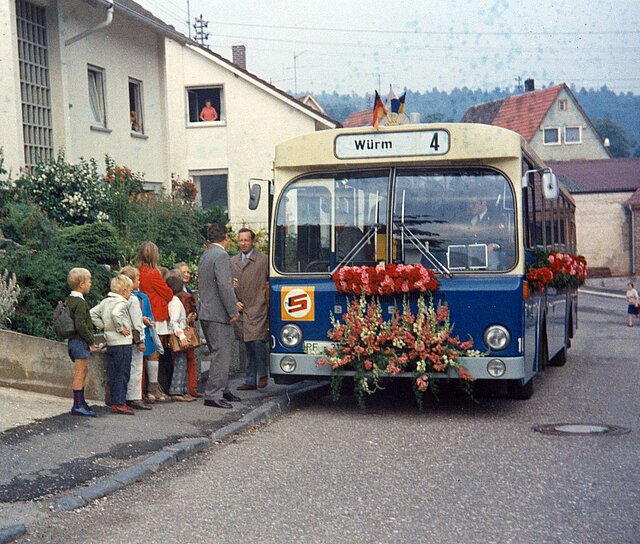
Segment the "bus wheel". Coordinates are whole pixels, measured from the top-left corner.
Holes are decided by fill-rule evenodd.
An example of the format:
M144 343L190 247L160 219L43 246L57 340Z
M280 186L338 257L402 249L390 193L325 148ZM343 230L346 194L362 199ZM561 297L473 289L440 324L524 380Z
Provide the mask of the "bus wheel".
M530 399L533 395L534 391L534 387L533 378L524 384L523 380L509 380L507 386L508 396L513 399L522 400L526 400Z
M565 345L548 363L549 366L562 366L566 363L567 357L567 346Z

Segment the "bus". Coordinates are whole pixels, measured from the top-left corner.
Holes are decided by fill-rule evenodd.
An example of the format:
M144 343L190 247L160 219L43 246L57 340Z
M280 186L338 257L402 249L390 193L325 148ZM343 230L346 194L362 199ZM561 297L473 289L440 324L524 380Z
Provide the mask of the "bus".
M350 301L346 295L338 292L331 275L342 266L374 266L380 263L422 264L435 272L439 284L433 300L447 303L455 332L461 339L471 337L482 356L461 358L461 362L475 381L501 382L512 398L528 399L533 393L533 377L547 366L564 364L577 323L577 289L531 289L525 273L537 249L575 253L575 203L570 195L519 134L502 128L482 124L446 123L325 130L303 135L279 144L275 150L274 179L269 182L271 342L270 373L277 384L289 384L303 380L330 380L333 368L318 364L318 356L329 344L330 315L340 317ZM250 208L256 209L260 198L260 183L250 186ZM394 313L396 298L381 296L384 314ZM451 372L440 377L457 379Z

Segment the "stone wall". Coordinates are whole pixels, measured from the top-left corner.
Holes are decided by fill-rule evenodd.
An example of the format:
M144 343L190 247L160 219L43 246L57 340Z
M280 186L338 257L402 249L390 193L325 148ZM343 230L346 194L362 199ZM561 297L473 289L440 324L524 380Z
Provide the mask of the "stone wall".
M74 366L68 356L66 343L54 341L5 330L0 330L0 386L5 386L64 397L71 397ZM92 400L105 401L107 390L107 354L97 353L92 357L85 386L85 397Z
M589 266L595 268L609 268L613 276L627 276L632 272L631 231L631 216L626 203L632 193L626 192L618 193L603 193L573 194L576 204L577 251L586 257Z

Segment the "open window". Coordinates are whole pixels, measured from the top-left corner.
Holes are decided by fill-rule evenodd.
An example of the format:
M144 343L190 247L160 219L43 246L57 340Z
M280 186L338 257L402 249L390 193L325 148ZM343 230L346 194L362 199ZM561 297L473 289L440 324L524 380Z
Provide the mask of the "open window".
M129 89L129 119L131 132L140 134L144 134L144 119L143 110L142 87L142 83L141 81L130 78L128 83Z
M205 123L219 121L224 117L223 104L223 90L222 86L208 86L210 87L187 88L188 108L188 120L190 124Z

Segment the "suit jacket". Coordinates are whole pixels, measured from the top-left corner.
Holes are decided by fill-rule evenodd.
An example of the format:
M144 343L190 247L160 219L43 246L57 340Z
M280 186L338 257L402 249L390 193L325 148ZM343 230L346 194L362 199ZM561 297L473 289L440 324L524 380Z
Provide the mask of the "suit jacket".
M265 285L268 280L268 257L254 249L247 261L242 262L242 254L235 255L231 260L234 278L238 279L238 287L236 291L237 299L244 304L244 309L241 314L241 339L246 342L258 340L266 341L268 337L269 320Z
M228 324L231 318L237 315L236 299L233 287L233 278L230 257L223 248L212 243L200 259L198 269L199 295L200 302L199 319L205 321L211 321Z

